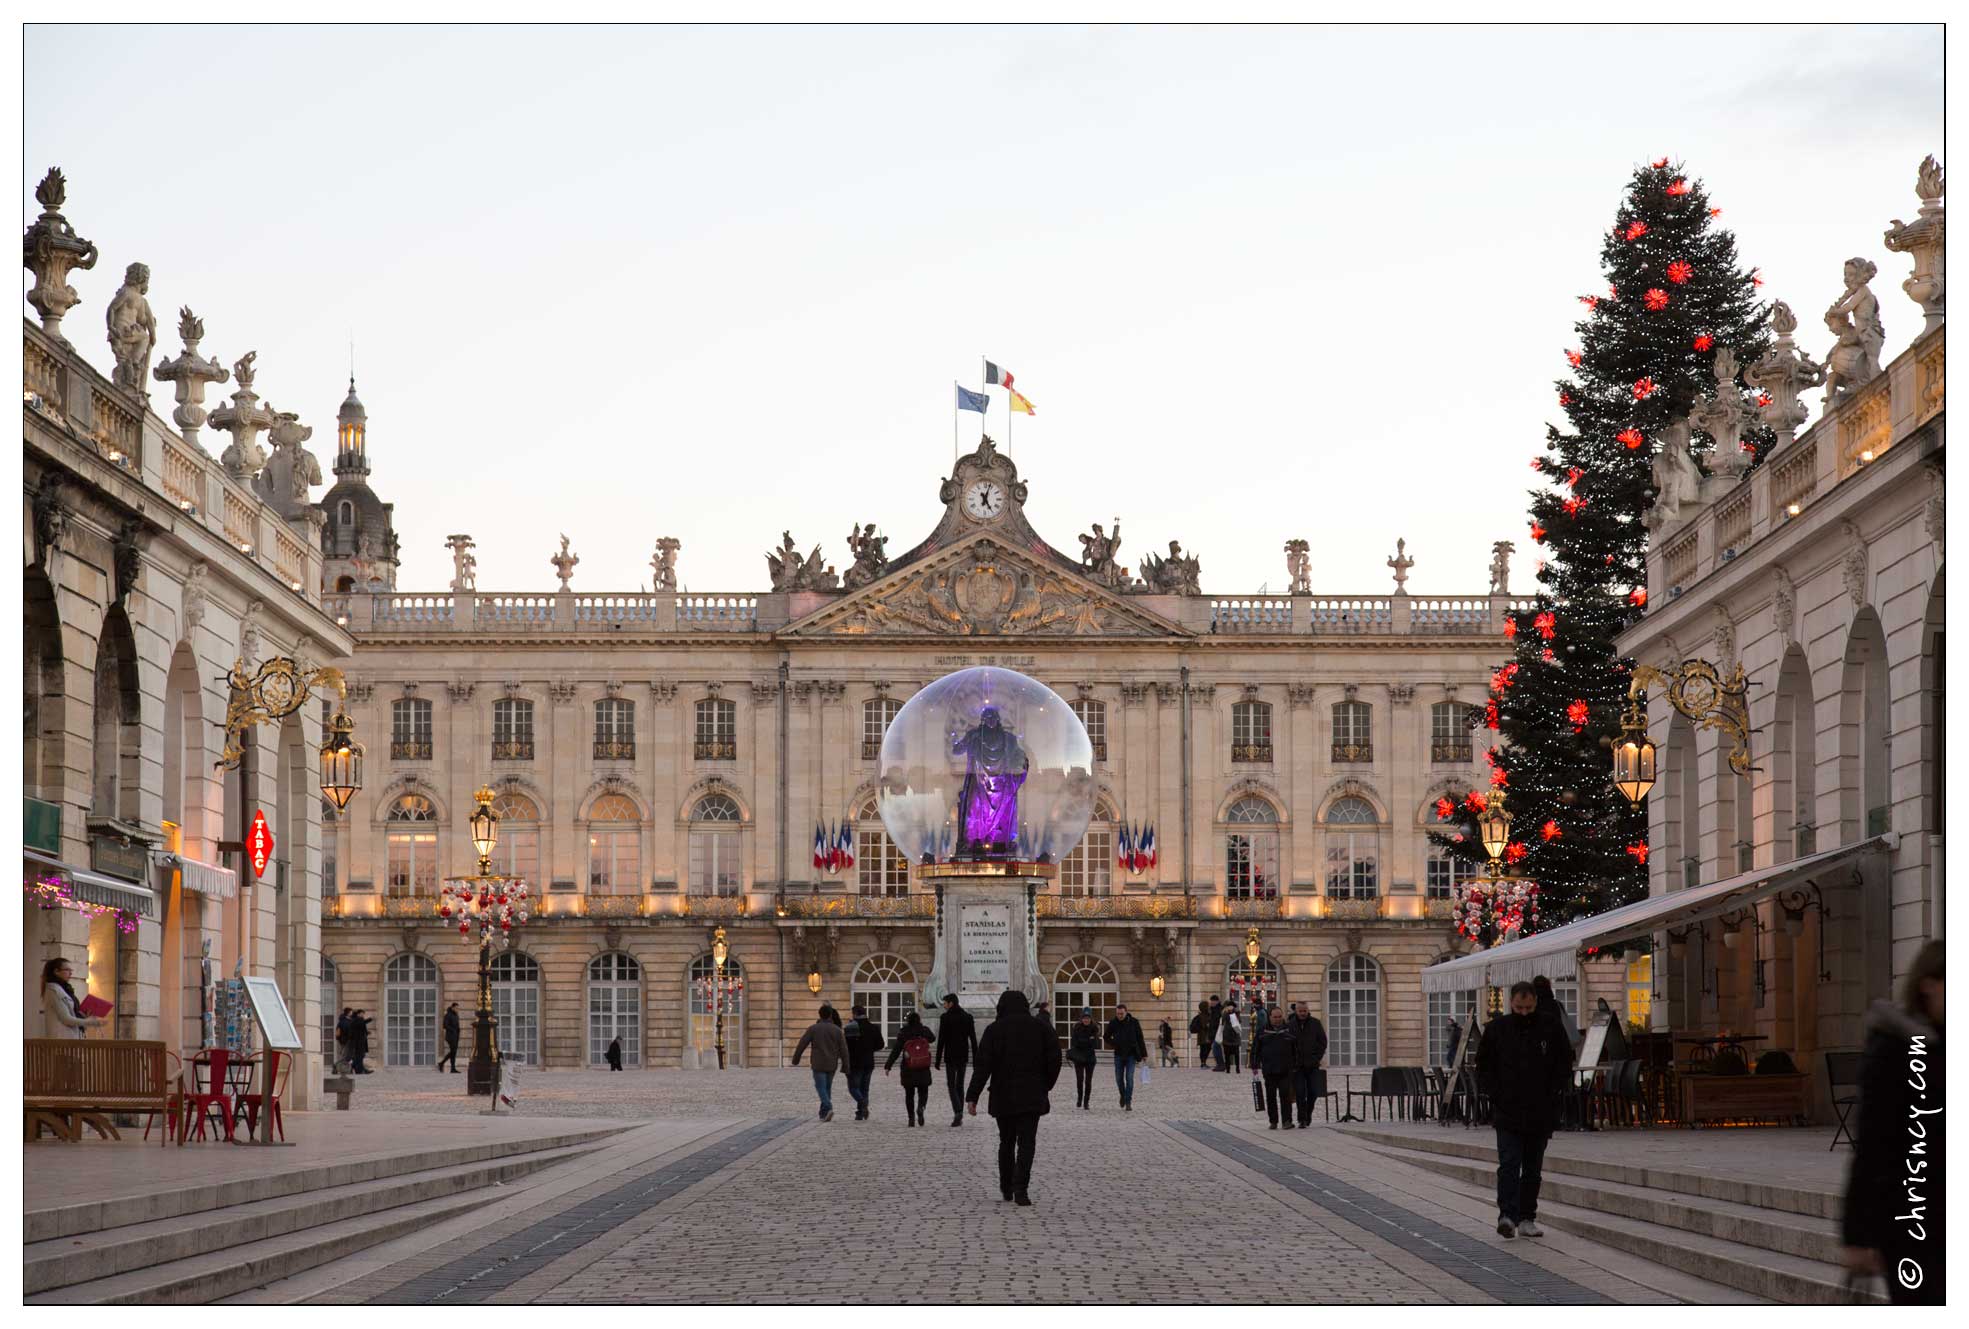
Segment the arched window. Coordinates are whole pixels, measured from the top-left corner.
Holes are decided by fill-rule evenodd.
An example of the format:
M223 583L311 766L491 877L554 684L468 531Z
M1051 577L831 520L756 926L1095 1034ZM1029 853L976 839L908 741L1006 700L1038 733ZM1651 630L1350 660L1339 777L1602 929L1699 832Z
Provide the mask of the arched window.
M879 953L868 957L856 967L851 980L851 1004L864 1004L870 1017L880 1024L885 1039L893 1039L907 1014L918 1007L918 990L913 969L905 959L893 954Z
M1253 796L1238 799L1227 812L1224 819L1234 827L1226 834L1226 891L1231 898L1277 899L1278 894L1278 854L1277 811L1268 800Z
M1111 893L1116 851L1113 808L1104 799L1096 804L1094 815L1081 841L1060 860L1058 882L1061 896L1106 896Z
M134 822L139 819L137 803L141 777L141 700L135 642L127 616L118 608L105 619L98 647L94 679L94 763L91 811L96 815Z
M695 703L695 730L694 759L699 760L736 760L736 710L734 702L710 697Z
M1113 1018L1119 1001L1119 989L1117 973L1113 965L1099 955L1079 954L1071 957L1060 966L1054 977L1052 1011L1056 1031L1064 1043L1082 1008L1092 1008L1097 1027L1104 1027L1107 1021Z
M1240 952L1227 964L1225 972L1225 990L1236 999L1241 1011L1249 1012L1254 1003L1262 1002L1267 1009L1279 1005L1282 997L1283 968L1272 957L1261 953L1254 968ZM1246 1029L1247 1039L1255 1036L1255 1031Z
M1378 816L1371 804L1359 797L1344 797L1334 801L1326 816L1326 889L1329 897L1344 899L1374 898L1378 892Z
M691 893L701 895L734 896L740 893L742 879L740 863L740 828L742 812L735 800L721 792L702 797L693 808L689 833L689 881Z
M691 1045L699 1055L701 1065L715 1065L720 1005L722 1009L727 1066L741 1066L744 1062L744 1020L746 997L743 965L728 952L721 991L715 959L708 951L692 962L689 976Z
M901 709L901 702L887 697L877 697L864 702L864 722L862 755L865 760L878 760L887 729Z
M1815 702L1810 669L1802 648L1792 645L1782 660L1778 677L1777 704L1773 752L1774 806L1779 822L1773 861L1785 861L1813 853L1816 840L1816 776L1817 768Z
M532 891L540 885L540 812L532 799L517 791L508 791L497 795L490 808L498 818L497 840L492 857L495 872L523 879Z
M384 1028L385 1066L435 1067L439 1013L439 970L429 957L415 953L402 953L387 962L384 979Z
M1447 1066L1451 1064L1451 1047L1455 1045L1460 1056L1463 1052L1462 1041L1468 1034L1469 1021L1475 1010L1476 992L1473 988L1454 992L1433 992L1426 994L1426 1031L1428 1064L1432 1066ZM1438 957L1434 963L1441 963L1456 957L1446 954ZM1475 1049L1470 1047L1467 1054L1473 1065Z
M1431 761L1439 763L1467 762L1472 759L1473 751L1471 719L1476 710L1473 706L1453 701L1442 701L1431 706Z
M879 816L878 799L871 798L860 807L855 833L855 873L859 895L873 897L893 897L907 894L909 881L909 865L906 858L890 838Z
M323 954L320 963L320 980L321 1052L325 1062L331 1065L342 1056L335 1040L336 1023L340 1013L339 1000L339 974L334 962Z
M533 958L522 952L507 950L494 957L489 964L490 989L498 1046L501 1057L526 1066L538 1066L540 1062L540 970ZM472 1017L466 1015L465 1022L469 1026Z
M420 794L403 794L392 804L387 814L386 849L386 895L394 897L435 895L437 891L439 841L436 810L430 799Z
M1232 761L1267 763L1272 762L1272 709L1269 703L1258 701L1245 701L1232 704Z
M1335 1067L1364 1068L1376 1065L1379 1059L1380 966L1365 954L1353 953L1334 960L1327 970L1327 1003L1330 1064Z
M1356 701L1344 701L1333 705L1331 712L1333 729L1331 760L1336 763L1372 762L1372 710L1368 703Z
M611 952L595 957L588 966L588 1061L590 1065L605 1065L607 1050L612 1040L620 1037L624 1065L640 1065L642 1045L641 1032L641 973L639 964L627 954Z
M1103 702L1089 698L1078 698L1069 703L1071 711L1080 720L1090 739L1095 760L1104 762L1107 758L1106 708Z
M643 891L640 853L641 817L637 805L626 795L611 793L598 796L590 806L588 820L588 892L599 895L636 895Z
M345 530L353 524L354 513L352 501L344 498L338 505L338 525Z

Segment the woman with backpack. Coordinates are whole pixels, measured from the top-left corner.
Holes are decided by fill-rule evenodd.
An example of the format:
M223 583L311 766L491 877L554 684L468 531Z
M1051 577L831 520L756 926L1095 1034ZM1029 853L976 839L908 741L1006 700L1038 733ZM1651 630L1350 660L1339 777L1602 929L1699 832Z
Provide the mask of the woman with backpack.
M932 1045L936 1036L923 1022L918 1012L911 1010L907 1015L893 1042L885 1067L885 1076L893 1069L899 1059L903 1062L902 1084L910 1127L927 1125L927 1101L932 1079Z
M1100 1029L1094 1024L1092 1008L1082 1008L1076 1023L1071 1027L1066 1058L1074 1068L1076 1080L1076 1107L1091 1110L1091 1094L1097 1051L1100 1044Z

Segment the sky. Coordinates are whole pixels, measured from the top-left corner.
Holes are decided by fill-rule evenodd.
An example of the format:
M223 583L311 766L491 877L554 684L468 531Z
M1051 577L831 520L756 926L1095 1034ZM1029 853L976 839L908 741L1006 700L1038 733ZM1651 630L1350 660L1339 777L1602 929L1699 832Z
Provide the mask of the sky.
M969 452L980 417L953 413L954 383L980 389L983 357L1009 368L1038 411L1010 430L1034 528L1069 553L1092 522L1122 522L1124 564L1180 538L1212 595L1285 590L1284 541L1308 539L1316 594L1386 593L1396 539L1406 538L1412 594L1482 594L1493 540L1514 539L1513 591L1533 589L1526 493L1584 293L1599 288L1597 251L1634 165L1670 154L1705 182L1745 260L1799 313L1806 351L1850 255L1874 260L1890 359L1921 326L1900 285L1912 263L1881 243L1890 219L1913 217L1916 164L1943 144L1940 26L1796 27L98 27L35 25L25 29L23 226L48 165L68 176L67 219L102 251L64 330L105 371L104 310L130 261L149 263L162 355L176 354L179 306L204 318L207 356L258 351L256 391L309 424L326 471L353 353L377 492L396 505L402 590L443 590L452 575L446 535L473 534L482 591L551 590L560 532L579 556L576 591L647 587L655 539L680 537L679 577L691 591L761 591L782 529L847 568L850 525L872 520L901 552L936 524L956 425ZM994 388L985 431L1006 444L1005 395Z

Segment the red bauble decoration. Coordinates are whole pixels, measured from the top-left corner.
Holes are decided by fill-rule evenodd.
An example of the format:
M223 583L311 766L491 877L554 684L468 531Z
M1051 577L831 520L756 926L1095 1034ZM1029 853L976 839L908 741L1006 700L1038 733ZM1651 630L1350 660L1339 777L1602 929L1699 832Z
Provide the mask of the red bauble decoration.
M1643 436L1637 428L1629 427L1616 435L1616 441L1620 442L1629 450L1639 449L1643 444L1644 440Z
M1645 842L1636 842L1625 847L1625 852L1636 859L1639 864L1645 865L1648 859L1649 847Z
M1541 652L1541 658L1544 663L1555 663L1556 659L1554 652L1548 647Z
M1648 596L1647 590L1638 587L1630 591L1628 598L1635 606L1645 606Z
M1568 704L1566 713L1568 720L1573 726L1575 733L1582 732L1590 714L1588 704L1582 699L1576 699Z
M1548 819L1539 830L1543 839L1549 842L1561 837L1563 833L1555 821Z
M1693 349L1699 352L1709 351L1714 346L1714 340L1711 335L1704 333L1696 336L1692 343Z
M1659 288L1650 288L1644 294L1643 301L1646 308L1652 312L1657 312L1665 308L1669 302L1669 296L1665 291Z
M1554 638L1556 630L1556 616L1553 611L1547 610L1539 613L1534 620L1534 625L1542 637L1548 641Z
M1561 389L1558 400L1561 407L1570 405L1573 400L1568 390Z
M1667 266L1666 275L1673 284L1683 284L1690 280L1693 274L1693 266L1685 260L1676 260Z
M1528 854L1528 847L1521 842L1514 841L1507 843L1506 854L1507 861L1514 863L1521 861Z
M1665 192L1669 197L1679 197L1687 195L1691 188L1685 179L1678 177L1666 187Z
M1649 396L1656 389L1651 377L1644 377L1633 384L1633 395L1638 400L1642 400Z
M1580 367L1583 357L1581 352L1569 349L1565 352L1567 360L1572 367Z

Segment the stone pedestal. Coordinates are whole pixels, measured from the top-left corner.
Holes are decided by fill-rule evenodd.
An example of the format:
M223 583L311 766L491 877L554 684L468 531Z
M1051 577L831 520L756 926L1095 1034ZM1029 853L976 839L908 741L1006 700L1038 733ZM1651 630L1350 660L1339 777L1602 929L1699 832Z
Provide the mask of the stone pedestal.
M933 939L935 962L922 994L927 1005L939 1006L945 993L956 993L962 1006L983 1024L995 1017L997 999L1006 989L1019 989L1034 1003L1049 998L1049 986L1038 965L1036 895L1057 874L1054 865L1012 862L923 865L916 870L922 889L934 891L938 902Z

